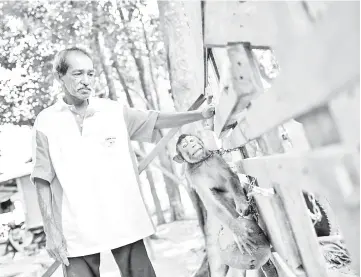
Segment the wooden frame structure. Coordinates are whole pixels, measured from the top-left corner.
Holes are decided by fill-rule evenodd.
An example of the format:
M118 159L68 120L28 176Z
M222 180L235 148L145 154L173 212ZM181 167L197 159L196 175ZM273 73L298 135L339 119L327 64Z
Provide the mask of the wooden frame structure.
M205 1L203 7L204 47L220 52L218 61L210 61L220 73L214 130L223 143L224 148L243 147L246 157L236 161L240 172L257 177L259 187L274 189L276 193L273 197L255 196L263 220L275 251L272 259L281 276L330 276L335 274L327 269L302 194L302 189L328 199L335 214L347 247L351 254L353 268L359 273L360 218L359 207L359 148L360 138L359 105L360 101L359 84L360 66L359 57L359 2L318 2L306 1L284 2L232 1ZM282 145L278 127L292 119L302 122L311 150L303 152L286 152ZM281 68L281 72L268 91L264 93L259 65L251 49L255 48L272 49ZM256 145L262 154L249 150Z

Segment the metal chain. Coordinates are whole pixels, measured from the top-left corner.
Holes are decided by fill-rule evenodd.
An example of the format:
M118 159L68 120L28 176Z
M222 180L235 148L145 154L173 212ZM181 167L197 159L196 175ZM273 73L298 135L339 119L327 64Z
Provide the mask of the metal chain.
M247 197L248 199L248 203L251 208L251 212L250 212L257 223L259 219L259 213L257 207L257 203L256 205L255 199L251 193L255 189L253 188L258 187L257 183L257 179L248 175L247 174L247 179L251 181L248 187Z
M316 202L316 200L312 192L307 192L308 199L310 202L312 206L312 210L311 212L308 208L309 214L314 225L321 221L322 219L322 215L319 207Z
M241 149L241 147L237 147L235 148L227 149L219 148L221 149L214 151L221 155L225 155L223 154L228 153L236 151L240 151Z

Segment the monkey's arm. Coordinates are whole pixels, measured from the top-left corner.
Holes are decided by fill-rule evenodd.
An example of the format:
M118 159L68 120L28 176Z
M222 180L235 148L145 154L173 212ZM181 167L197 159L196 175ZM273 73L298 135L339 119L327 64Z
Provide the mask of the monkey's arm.
M224 161L222 157L218 156L217 155L218 160L222 165L225 169L224 171L221 171L223 176L222 180L224 180L224 184L225 186L231 194L235 203L237 212L243 215L247 215L249 211L249 205L247 199L247 198L243 189L240 181L237 175L230 169L228 164Z
M231 230L237 230L239 225L236 220L239 215L231 204L218 193L212 190L207 186L197 186L196 190L199 196L207 209L215 215L216 215L219 220ZM201 180L202 182L196 182L202 184L205 180Z
M235 240L241 252L252 254L252 252L256 247L256 243L252 239L250 235L249 230L244 229L240 224L240 223L237 219L239 215L229 201L226 200L222 194L213 191L206 186L202 187L198 186L197 188L197 192L202 201L209 212L214 214L220 221L220 222L231 230L235 237Z
M247 198L245 195L244 191L238 178L233 172L230 177L227 179L227 183L226 185L229 189L234 198L235 202L240 201L245 203L246 201L247 203Z
M222 176L222 183L223 181L225 186L232 195L235 202L237 203L237 201L247 202L247 197L246 197L240 181L236 173L234 173L226 162L220 155L216 155L215 157L220 166L225 169L219 171Z

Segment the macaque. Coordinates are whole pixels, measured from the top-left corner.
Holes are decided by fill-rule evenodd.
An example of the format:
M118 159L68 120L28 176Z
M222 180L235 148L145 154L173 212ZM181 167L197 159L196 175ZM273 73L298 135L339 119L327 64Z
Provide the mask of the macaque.
M179 138L176 144L177 155L172 159L177 162L186 164L186 175L191 184L194 188L205 207L208 215L216 219L219 225L221 232L215 235L218 237L218 246L225 269L223 274L219 274L216 276L226 276L229 266L241 270L244 277L245 270L258 269L267 264L271 255L270 244L262 230L249 214L251 210L248 203L247 198L237 175L230 168L221 155L213 151L206 149L202 140L195 136L183 134ZM267 274L269 266L264 266L263 270L267 277L274 277L278 276L274 268Z

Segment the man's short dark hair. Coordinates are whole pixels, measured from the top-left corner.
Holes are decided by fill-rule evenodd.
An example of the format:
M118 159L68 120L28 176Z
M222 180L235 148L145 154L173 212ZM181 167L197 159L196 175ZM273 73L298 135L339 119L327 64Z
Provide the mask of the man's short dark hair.
M73 52L77 52L82 53L92 59L90 52L83 48L76 46L74 46L69 48L62 50L56 54L55 59L54 57L53 68L54 72L60 74L58 75L62 76L66 74L69 67L68 63L67 62L67 57L68 53Z

